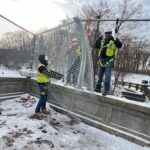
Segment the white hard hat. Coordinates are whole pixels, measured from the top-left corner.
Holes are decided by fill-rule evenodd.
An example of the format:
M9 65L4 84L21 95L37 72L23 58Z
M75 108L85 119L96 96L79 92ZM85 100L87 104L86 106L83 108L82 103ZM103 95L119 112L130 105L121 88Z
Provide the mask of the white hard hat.
M112 28L108 27L106 28L105 28L104 32L105 34L108 33L112 34Z
M48 60L48 56L45 56L45 60L49 61Z

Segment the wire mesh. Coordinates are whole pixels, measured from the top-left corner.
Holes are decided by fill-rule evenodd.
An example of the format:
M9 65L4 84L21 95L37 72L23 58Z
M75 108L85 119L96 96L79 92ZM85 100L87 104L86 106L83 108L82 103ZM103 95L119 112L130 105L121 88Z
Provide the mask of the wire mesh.
M38 62L38 57L40 54L44 54L48 56L49 60L49 61L48 65L55 75L55 72L63 75L63 79L62 82L66 85L75 86L76 88L79 75L79 70L80 70L82 54L81 43L80 34L78 30L77 29L75 22L70 23L72 24L62 26L57 28L54 30L50 30L47 32L45 32L36 36L35 52L34 59L34 67L32 67L36 70ZM90 69L88 64L89 62L90 61L86 61L87 65L86 64L86 69L85 78L87 78ZM85 87L88 87L90 79L86 79L84 83Z
M48 66L52 72L53 76L51 85L49 85L49 98L51 102L60 106L64 108L73 110L76 101L70 103L68 99L74 99L74 89L77 88L77 83L78 81L82 58L82 44L81 46L82 41L80 33L74 21L51 30L45 31L39 34L33 34L25 29L16 24L8 19L0 15L0 59L1 67L6 68L12 70L28 69L29 68L33 70L33 72L37 70L37 67L39 63L38 57L41 54L47 55L49 59ZM91 81L89 73L91 73L90 69L91 65L88 63L91 63L89 58L88 51L86 54L86 64L83 82L83 86L87 89L89 89ZM63 87L66 86L69 90L71 87L75 87L69 92L67 92L67 89ZM60 80L56 77L58 74L63 76ZM89 51L89 46L84 45ZM86 41L87 45L89 43Z
M29 67L29 66L31 62L31 56L32 38L33 36L25 30L24 30L20 27L17 26L11 22L10 22L1 16L0 17L0 63L1 67L8 69L13 69L17 70L22 68L23 67Z
M75 22L72 22L72 23L58 27L55 29L49 30L37 35L36 38L34 57L34 64L33 68L36 70L37 66L39 62L38 57L40 54L44 54L48 56L49 60L48 62L48 66L52 72L53 74L53 78L51 78L53 85L52 83L49 87L49 98L51 102L66 109L72 110L73 111L74 109L75 101L73 100L75 95L74 96L74 91L68 91L64 86L70 89L71 87L76 88L78 89L77 85L78 81L82 58L82 50L81 39L82 41L80 34L81 34L78 29ZM91 82L90 75L88 75L92 72L91 69L90 60L88 56L86 56L86 65L83 82L83 86L87 89L89 89ZM56 74L60 74L64 77L63 78L59 80L54 78L58 75ZM73 101L69 102L71 98ZM86 44L89 44L88 43L86 40ZM85 54L88 55L88 52ZM87 45L86 49L87 47L90 45Z

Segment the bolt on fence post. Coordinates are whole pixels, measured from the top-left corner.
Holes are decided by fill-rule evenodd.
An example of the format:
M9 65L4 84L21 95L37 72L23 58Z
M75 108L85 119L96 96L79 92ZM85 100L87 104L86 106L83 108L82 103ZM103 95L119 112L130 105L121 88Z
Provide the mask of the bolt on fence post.
M84 72L85 72L86 58L86 48L85 35L86 37L84 30L84 29L78 17L75 17L74 20L76 24L77 30L79 31L80 35L81 50L82 55L81 60L80 70L79 73L78 77L77 86L78 88L82 88L83 84Z
M33 35L32 45L32 49L31 60L30 68L33 70L34 61L35 49L36 39L36 35Z

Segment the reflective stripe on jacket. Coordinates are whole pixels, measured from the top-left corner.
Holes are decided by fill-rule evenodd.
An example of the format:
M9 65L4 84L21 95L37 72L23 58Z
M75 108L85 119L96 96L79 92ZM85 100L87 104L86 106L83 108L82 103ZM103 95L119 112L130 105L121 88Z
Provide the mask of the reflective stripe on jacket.
M109 60L104 64L100 61L97 63L102 67L106 67L114 61L114 58L113 58Z
M81 56L81 50L79 46L77 49L76 47L76 52L78 56Z
M77 56L81 56L81 50L79 45L73 45L72 42L69 46L69 48L71 51L75 51L75 52Z
M50 82L50 79L47 77L42 73L41 74L37 68L37 82L40 83L46 83ZM39 63L38 68L42 66L44 66L47 70L47 67L45 65L41 64L40 65Z

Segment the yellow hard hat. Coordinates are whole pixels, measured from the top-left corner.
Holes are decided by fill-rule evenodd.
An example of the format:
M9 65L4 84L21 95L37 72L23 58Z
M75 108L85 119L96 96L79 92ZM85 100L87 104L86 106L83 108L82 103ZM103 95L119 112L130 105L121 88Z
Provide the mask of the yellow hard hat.
M77 42L79 40L77 38L73 38L72 41L73 42Z

